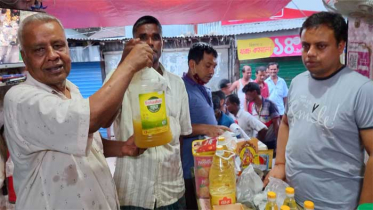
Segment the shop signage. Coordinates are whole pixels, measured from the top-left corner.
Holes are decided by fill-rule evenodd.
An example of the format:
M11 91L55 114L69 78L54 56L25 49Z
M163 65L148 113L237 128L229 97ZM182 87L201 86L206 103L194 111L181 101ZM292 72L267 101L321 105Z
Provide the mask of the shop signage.
M237 44L238 56L239 60L245 60L262 58L275 57L297 56L301 55L301 48L302 50L301 41L299 35L293 35L291 36L281 36L264 38L241 40L237 40Z
M369 78L371 77L370 72L371 58L370 60L371 55L370 50L367 44L362 42L349 42L348 45L347 61L348 67Z

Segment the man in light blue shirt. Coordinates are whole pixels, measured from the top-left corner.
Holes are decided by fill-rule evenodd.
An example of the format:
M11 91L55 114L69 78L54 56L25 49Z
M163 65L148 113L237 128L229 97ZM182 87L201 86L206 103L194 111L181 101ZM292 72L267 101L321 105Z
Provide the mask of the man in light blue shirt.
M287 98L288 92L288 88L286 83L284 79L278 76L279 68L279 64L275 62L272 62L268 64L268 70L271 76L264 81L268 84L269 90L269 99L276 104L277 107L280 115L284 115L285 106Z

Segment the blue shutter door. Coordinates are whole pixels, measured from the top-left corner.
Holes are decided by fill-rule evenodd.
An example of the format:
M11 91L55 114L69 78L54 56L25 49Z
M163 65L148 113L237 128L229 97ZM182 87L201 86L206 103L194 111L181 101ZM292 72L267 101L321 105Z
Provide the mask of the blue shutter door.
M70 73L68 77L68 79L78 87L81 93L84 98L87 98L95 93L98 89L102 87L102 79L100 62L74 62L76 63L72 63L72 65ZM104 138L107 138L107 129L104 128L100 128L100 132Z

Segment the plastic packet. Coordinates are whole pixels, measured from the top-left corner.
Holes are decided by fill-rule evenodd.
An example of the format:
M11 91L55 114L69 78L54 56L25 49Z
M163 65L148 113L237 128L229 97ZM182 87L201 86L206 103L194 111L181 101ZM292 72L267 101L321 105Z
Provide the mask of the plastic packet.
M273 177L269 177L269 182L264 191L254 196L254 204L260 208L258 209L264 209L264 207L267 201L267 195L268 191L272 191L276 193L276 202L278 206L281 206L283 203L286 197L285 189L289 186L287 183L280 179L275 178Z
M196 152L199 153L213 152L216 151L216 145L217 139L215 138L209 138L204 140L203 140L202 144L197 148Z
M263 183L261 179L257 174L254 169L252 165L249 165L248 167L244 169L241 175L238 179L237 186L237 201L240 203L245 203L245 204L249 203L253 203L254 196L262 191L263 185Z

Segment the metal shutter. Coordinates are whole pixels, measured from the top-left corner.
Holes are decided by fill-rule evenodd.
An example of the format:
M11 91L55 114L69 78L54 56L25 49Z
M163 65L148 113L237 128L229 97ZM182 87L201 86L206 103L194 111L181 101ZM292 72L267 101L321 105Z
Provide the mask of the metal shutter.
M69 80L77 86L78 86L81 93L84 98L87 98L95 93L102 85L102 76L100 62L74 62L76 63L72 63L72 65L70 73L68 77L68 81ZM107 129L105 128L100 128L100 132L104 138L107 138Z

